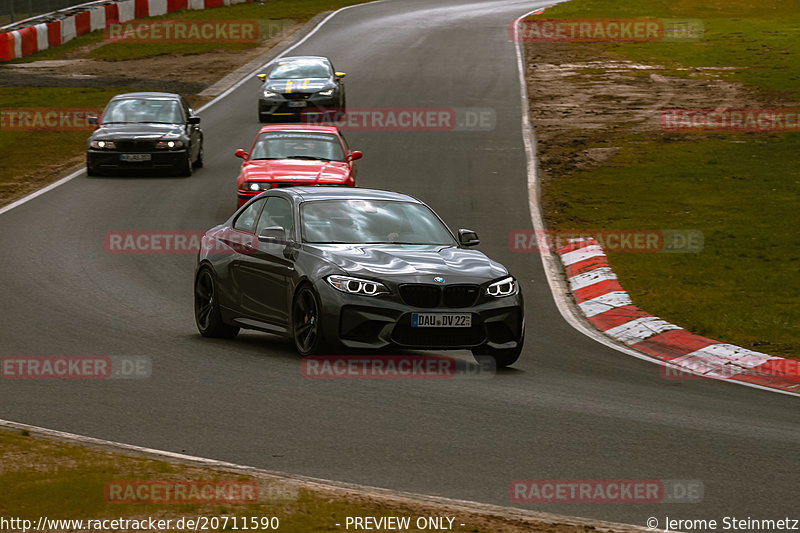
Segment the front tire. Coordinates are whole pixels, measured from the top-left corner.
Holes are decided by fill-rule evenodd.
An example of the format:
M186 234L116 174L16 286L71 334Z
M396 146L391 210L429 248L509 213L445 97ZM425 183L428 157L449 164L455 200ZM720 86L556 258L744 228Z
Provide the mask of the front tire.
M292 309L292 316L293 336L297 352L303 357L321 353L325 348L322 326L320 301L315 291L308 284L299 289L293 302Z
M195 280L194 301L195 317L198 330L202 336L213 338L234 338L241 328L227 324L222 321L215 280L213 275L209 268L203 268L198 273Z
M193 164L194 169L195 168L202 168L204 163L204 151L202 141L201 142L200 147L197 158Z
M187 151L185 159L182 164L182 165L178 174L181 176L188 177L192 176L193 170L192 162L190 153Z

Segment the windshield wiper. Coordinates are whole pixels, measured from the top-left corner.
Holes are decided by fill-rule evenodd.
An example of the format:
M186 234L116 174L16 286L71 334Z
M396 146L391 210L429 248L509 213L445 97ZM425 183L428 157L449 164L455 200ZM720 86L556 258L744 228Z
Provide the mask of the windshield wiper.
M288 159L292 159L311 160L330 161L330 159L322 157L312 156L308 156L296 155L294 156L289 156L285 158Z

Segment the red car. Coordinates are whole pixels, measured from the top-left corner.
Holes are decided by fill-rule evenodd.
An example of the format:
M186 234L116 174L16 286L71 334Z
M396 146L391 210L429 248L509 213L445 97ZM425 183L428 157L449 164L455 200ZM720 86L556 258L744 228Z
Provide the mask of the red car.
M238 207L242 206L250 199L263 191L273 188L306 185L345 186L354 187L357 171L354 161L363 157L362 152L349 150L346 140L336 126L279 124L262 127L248 153L241 149L236 150L235 155L244 159L237 181L238 189Z

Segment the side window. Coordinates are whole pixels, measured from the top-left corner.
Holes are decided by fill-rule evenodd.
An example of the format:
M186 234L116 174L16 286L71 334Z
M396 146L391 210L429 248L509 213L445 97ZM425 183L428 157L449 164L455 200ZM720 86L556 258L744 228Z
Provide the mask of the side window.
M260 234L263 229L273 226L282 226L289 237L293 229L293 216L291 203L283 197L270 197L260 217L256 226L256 235Z
M237 217L234 223L234 229L247 232L254 232L255 223L262 208L266 204L266 199L260 199L249 206Z
M193 111L186 100L182 97L181 98L181 102L185 116L185 118L188 122L188 118L192 116L193 115Z
M341 139L345 149L345 154L349 154L350 152L350 148L348 143L345 137L341 131L338 131L339 136Z

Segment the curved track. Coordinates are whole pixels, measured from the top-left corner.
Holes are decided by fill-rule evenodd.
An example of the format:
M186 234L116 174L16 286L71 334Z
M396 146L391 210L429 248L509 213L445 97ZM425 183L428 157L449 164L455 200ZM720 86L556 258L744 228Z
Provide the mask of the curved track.
M590 340L564 322L552 301L539 256L511 253L507 246L508 231L531 227L526 190L526 164L520 126L520 99L514 46L507 32L509 20L537 7L537 2L506 1L410 0L368 4L339 13L292 53L328 55L346 73L350 107L490 107L496 114L496 129L482 132L353 132L348 135L352 147L364 151L358 184L410 193L431 204L452 227L469 227L480 233L483 251L501 261L522 280L528 311L526 351L516 366L486 381L312 381L301 378L299 361L290 344L259 333L244 333L235 341L210 341L197 335L192 314L192 255L117 255L104 252L103 237L108 230L202 230L224 220L235 206L236 147L247 147L257 129L255 95L259 84L254 78L202 113L206 142L206 166L190 178L78 178L0 216L1 353L20 355L74 354L151 356L153 377L134 381L0 381L0 418L107 439L311 476L507 505L509 481L527 478L600 478L697 479L705 484L705 502L693 505L619 504L540 505L539 510L642 524L647 517L720 518L727 515L780 518L797 510L793 490L800 465L800 411L794 398L717 382L663 380L657 366L636 360Z

